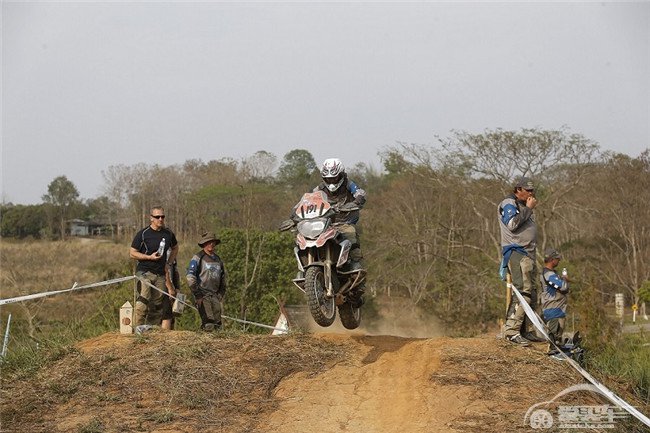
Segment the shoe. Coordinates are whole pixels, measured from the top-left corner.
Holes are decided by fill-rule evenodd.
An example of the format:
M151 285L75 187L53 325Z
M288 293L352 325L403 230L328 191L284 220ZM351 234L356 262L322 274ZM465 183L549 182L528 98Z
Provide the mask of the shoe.
M570 339L568 339L567 343L571 343L574 347L579 345L581 343L582 339L582 338L579 331L576 331Z
M511 336L505 338L509 341L509 342L523 346L528 346L531 344L529 340L526 339L519 334L518 334Z
M544 342L548 341L544 338L538 336L533 332L529 332L523 335L528 340L532 342Z
M566 359L562 354L558 353L553 353L555 354L548 355L552 358L559 361L564 361Z
M215 330L215 325L212 323L206 323L203 328L203 330L207 332L211 332Z

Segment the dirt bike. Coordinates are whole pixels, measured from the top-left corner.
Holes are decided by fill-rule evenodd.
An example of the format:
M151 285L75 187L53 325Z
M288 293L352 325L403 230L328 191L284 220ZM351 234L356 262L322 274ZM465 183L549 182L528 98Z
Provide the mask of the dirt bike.
M343 238L337 227L342 224L334 222L334 216L340 212L350 212L360 209L355 203L348 203L339 208L335 208L328 202L324 192L319 191L304 194L297 205L291 219L283 222L279 230L293 230L296 234L296 244L294 252L298 264L299 272L293 283L305 293L310 313L317 324L324 327L330 326L335 320L337 307L340 320L346 329L355 329L361 324L361 309L352 305L350 297L351 292L362 283L366 275L365 269L352 269L348 257L352 245L350 241Z

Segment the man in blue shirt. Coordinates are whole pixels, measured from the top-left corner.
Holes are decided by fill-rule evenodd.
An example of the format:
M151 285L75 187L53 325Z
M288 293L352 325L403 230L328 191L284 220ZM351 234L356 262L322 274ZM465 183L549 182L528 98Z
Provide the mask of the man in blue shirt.
M516 181L512 192L498 205L498 214L500 229L503 260L501 266L501 276L505 280L505 272L510 273L513 285L519 290L530 306L534 309L536 301L535 277L536 273L536 262L537 228L533 211L538 202L534 194L534 185L532 180L526 177L521 177ZM520 305L517 297L513 296L508 310L504 333L507 340L513 343L528 346L531 340L539 341L533 332L527 331L524 308Z
M566 275L559 276L555 271L562 257L558 251L552 248L548 248L545 252L544 257L544 268L540 277L542 286L542 309L543 317L548 329L549 335L558 345L562 345L562 335L564 330L567 304L567 295L569 291L569 281Z

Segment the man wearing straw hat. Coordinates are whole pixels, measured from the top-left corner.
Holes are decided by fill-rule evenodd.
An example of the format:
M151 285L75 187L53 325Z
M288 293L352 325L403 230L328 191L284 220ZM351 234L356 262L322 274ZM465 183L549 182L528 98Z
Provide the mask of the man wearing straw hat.
M195 300L201 319L201 329L208 331L214 331L221 328L221 303L224 298L226 290L226 276L223 262L215 252L215 247L221 242L214 233L205 232L197 244L203 249L193 256L189 264L186 278Z

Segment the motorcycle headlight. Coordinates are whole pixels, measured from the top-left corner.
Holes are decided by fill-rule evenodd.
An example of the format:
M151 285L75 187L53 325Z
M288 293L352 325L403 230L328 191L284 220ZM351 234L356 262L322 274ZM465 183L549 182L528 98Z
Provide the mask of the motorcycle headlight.
M323 232L327 225L327 219L314 219L312 220L308 220L302 221L297 224L297 228L300 233L307 238L312 239L316 238Z

